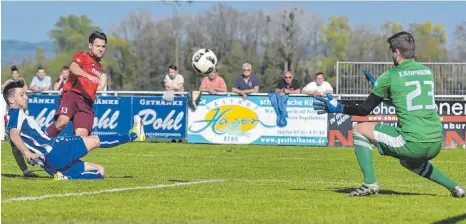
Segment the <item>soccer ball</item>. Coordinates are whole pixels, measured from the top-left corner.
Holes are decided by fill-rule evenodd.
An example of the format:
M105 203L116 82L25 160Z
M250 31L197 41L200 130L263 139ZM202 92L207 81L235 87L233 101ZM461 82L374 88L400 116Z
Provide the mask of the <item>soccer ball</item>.
M214 70L217 63L217 58L214 52L208 49L199 49L199 50L195 52L192 58L192 66L196 72L205 75L209 74Z

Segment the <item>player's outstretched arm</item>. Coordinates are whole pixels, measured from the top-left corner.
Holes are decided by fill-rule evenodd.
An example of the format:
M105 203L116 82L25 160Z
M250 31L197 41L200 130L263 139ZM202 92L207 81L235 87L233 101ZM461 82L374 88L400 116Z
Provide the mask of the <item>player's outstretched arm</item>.
M343 104L338 101L333 95L329 94L323 97L317 97L313 104L314 108L318 114L331 113L341 113L351 115L362 116L366 116L378 105L382 102L383 98L371 93L367 99L362 103L358 105L354 104Z
M17 128L12 128L10 131L10 136L9 134L10 139L14 144L29 160L33 160L41 158L41 155L30 152L28 148L25 145L20 136L19 131Z
M99 81L99 79L95 77L90 75L81 68L76 62L72 62L70 65L70 71L75 75L82 76L90 80L95 83L98 83Z
M366 116L370 114L372 110L376 107L383 101L383 97L380 97L372 93L371 93L366 100L362 103L358 105L351 104L349 105L345 105L343 108L343 112L344 114L360 116Z

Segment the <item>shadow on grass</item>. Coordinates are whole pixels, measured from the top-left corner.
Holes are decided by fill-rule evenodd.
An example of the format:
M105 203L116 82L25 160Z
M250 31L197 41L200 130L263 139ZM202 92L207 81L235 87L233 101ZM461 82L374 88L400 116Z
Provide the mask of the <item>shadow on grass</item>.
M191 182L188 180L180 180L174 179L170 179L167 181L172 182L178 183Z
M434 224L452 224L457 223L461 221L466 220L466 213L464 214L448 218L438 221L431 223Z
M431 194L421 193L403 192L399 192L391 190L380 190L378 194L385 195L395 195L414 196L437 196L439 195ZM338 193L343 193L347 194L357 189L355 188L338 188L334 191Z
M46 176L30 177L24 177L23 175L15 174L4 173L0 175L3 177L10 178L27 179L52 179L54 178L50 176ZM132 176L105 176L105 179L130 179L135 178Z
M131 179L135 177L132 176L124 176L118 177L120 176L105 176L104 179Z
M48 176L29 177L26 177L22 175L16 174L2 173L1 175L2 177L11 178L28 179L52 179L52 177Z

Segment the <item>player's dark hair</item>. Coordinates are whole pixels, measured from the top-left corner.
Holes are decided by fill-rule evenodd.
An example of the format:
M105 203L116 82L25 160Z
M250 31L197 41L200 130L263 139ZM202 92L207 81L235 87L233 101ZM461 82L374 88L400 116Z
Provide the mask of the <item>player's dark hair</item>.
M46 70L45 69L43 66L39 66L36 71L42 70Z
M315 78L316 77L319 75L320 75L324 76L322 72L319 72L315 74Z
M173 69L173 70L177 71L177 66L172 64L172 65L169 66L169 69Z
M3 95L4 99L7 103L9 105L10 105L10 101L9 103L8 99L13 92L16 88L23 88L25 84L23 79L17 79L19 80L11 81L6 81L8 82L3 91Z
M413 59L415 56L415 41L413 37L410 33L403 31L402 31L393 35L387 39L388 44L389 43L391 51L395 51L395 49L398 49L401 55L404 59Z
M15 71L19 72L19 70L14 64L11 68L11 73L13 73Z
M99 31L95 31L91 33L89 37L89 43L92 44L94 43L95 39L101 39L105 41L105 44L107 44L107 38L105 33Z
M69 70L69 67L67 66L63 66L61 70L62 71Z

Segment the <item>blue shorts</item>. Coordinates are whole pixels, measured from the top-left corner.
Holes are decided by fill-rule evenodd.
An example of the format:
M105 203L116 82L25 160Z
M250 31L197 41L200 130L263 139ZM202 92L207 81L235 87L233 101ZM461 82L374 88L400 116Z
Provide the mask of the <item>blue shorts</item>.
M73 164L72 164L66 168L58 170L46 168L44 170L52 176L58 172L56 171L60 171L64 176L72 177L81 175L84 171L85 173L85 162L83 162L82 160L78 160Z
M77 165L84 167L84 163L79 159L87 155L88 151L83 139L79 136L67 136L65 137L61 137L54 139L51 152L45 156L45 168L47 172L60 171L64 171L68 169L72 166Z

